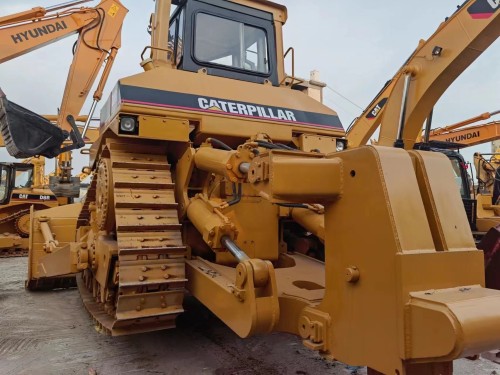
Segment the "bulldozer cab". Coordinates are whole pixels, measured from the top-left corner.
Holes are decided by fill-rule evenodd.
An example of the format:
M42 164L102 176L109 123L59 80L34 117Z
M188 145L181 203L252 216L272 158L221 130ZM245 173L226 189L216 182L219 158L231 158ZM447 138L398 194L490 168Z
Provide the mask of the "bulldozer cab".
M276 37L272 13L233 2L214 0L207 1L193 0L188 0L180 3L170 19L168 50L171 63L181 70L196 72L202 70L208 74L228 78L258 83L271 82L274 86L279 86L278 77L276 46Z
M31 188L33 184L33 172L34 168L32 164L14 163L0 163L0 205L8 204L13 196L13 193L18 193L15 190ZM17 198L22 199L28 199L28 194L19 193Z

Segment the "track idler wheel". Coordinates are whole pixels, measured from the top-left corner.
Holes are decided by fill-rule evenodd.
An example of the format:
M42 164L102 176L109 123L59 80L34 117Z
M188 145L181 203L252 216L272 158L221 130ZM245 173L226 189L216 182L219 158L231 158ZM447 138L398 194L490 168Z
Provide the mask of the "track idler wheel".
M16 219L15 224L16 230L19 236L23 238L27 238L29 237L30 227L30 214L26 214L21 216Z

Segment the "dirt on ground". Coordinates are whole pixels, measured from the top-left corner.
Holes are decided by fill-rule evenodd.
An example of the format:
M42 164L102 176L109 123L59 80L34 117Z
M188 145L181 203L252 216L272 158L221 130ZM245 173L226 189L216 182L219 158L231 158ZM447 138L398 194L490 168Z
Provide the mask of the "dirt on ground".
M177 328L173 330L121 337L108 337L97 332L81 301L77 289L48 292L29 292L23 289L27 266L27 258L0 259L0 375L33 375L76 374L91 375L154 374L277 375L348 374L366 374L366 369L353 367L323 359L319 354L303 347L300 340L292 335L278 333L241 340L218 319L193 298L187 298L186 311L178 320ZM500 374L500 365L481 359L476 361L460 360L454 362L455 374L485 375Z

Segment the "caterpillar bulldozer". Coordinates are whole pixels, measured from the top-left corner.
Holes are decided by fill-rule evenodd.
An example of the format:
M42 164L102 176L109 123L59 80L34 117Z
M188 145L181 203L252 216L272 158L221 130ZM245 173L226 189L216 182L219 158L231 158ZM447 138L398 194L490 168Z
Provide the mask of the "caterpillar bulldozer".
M40 169L43 168L43 161L34 158L21 163L0 163L0 257L21 256L26 256L28 253L28 243L30 216L30 207L34 205L34 209L40 209L58 206L59 202L57 198L48 187L44 186L40 178Z
M305 346L352 365L368 366L370 374L452 374L452 360L500 347L500 291L484 288L484 255L477 250L455 184L449 160L444 155L411 149L426 117L445 88L497 38L500 27L498 4L489 0L469 0L441 25L434 36L422 43L394 80L384 108L377 111L383 146L365 146L373 126L346 135L336 113L298 90L295 73L285 74L284 63L286 54L282 36L288 12L284 6L266 0L158 0L150 22L151 45L143 51L142 73L120 79L101 111L100 137L89 149L93 178L84 202L31 213L28 289L35 290L71 286L76 279L84 304L102 331L115 336L173 328L177 317L183 312L183 299L187 290L242 338L277 331L300 335ZM324 262L293 251L297 237L324 246ZM61 131L72 131L71 124L60 122ZM51 154L50 146L37 152Z

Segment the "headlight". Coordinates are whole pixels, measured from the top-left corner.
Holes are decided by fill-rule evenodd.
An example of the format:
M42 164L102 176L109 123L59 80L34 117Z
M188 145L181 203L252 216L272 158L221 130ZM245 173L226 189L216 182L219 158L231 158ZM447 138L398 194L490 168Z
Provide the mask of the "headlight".
M120 131L126 133L136 133L137 127L137 122L135 118L131 117L122 117L120 120Z
M336 150L337 152L342 151L344 150L346 145L345 144L343 141L339 140L337 140L336 145Z

